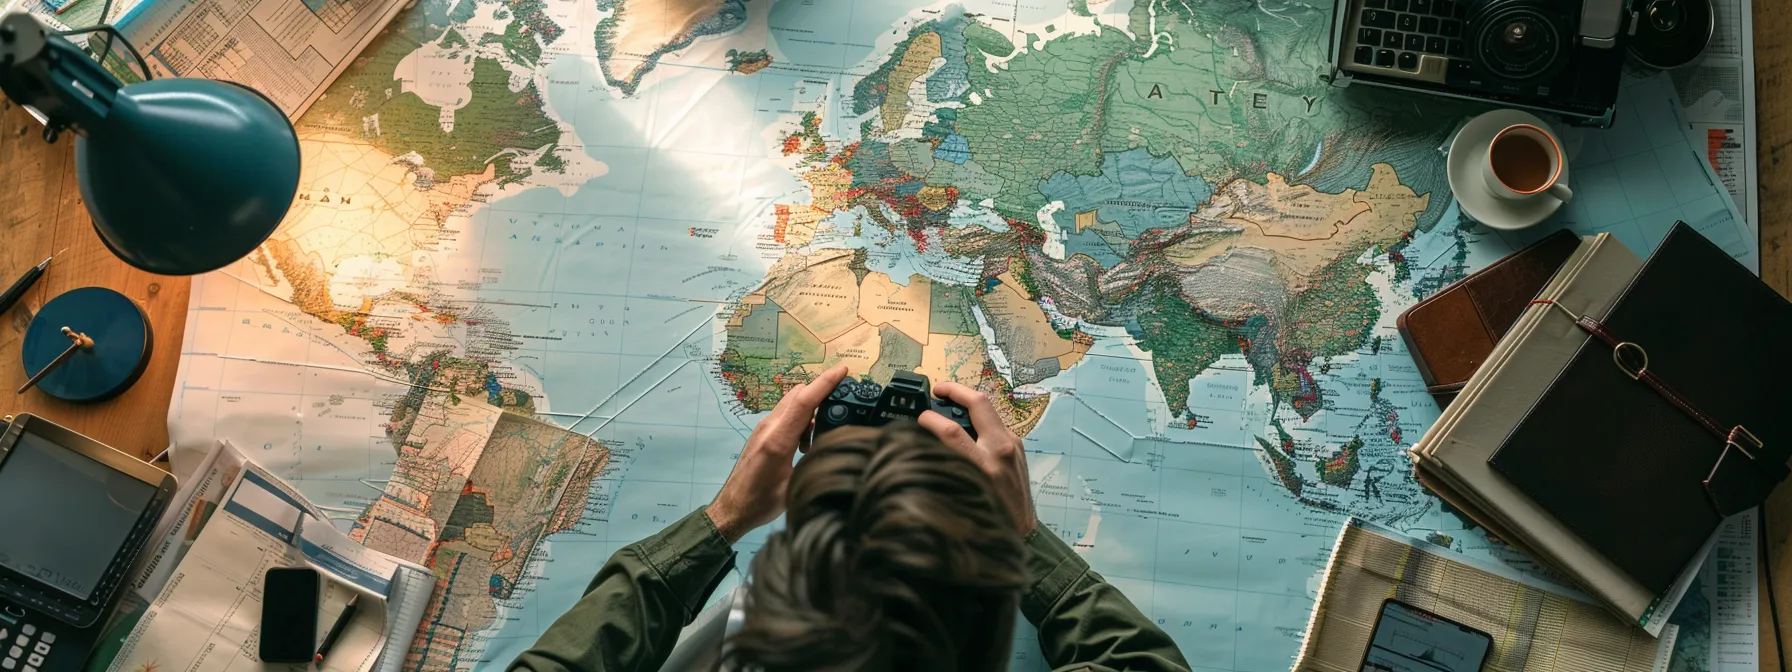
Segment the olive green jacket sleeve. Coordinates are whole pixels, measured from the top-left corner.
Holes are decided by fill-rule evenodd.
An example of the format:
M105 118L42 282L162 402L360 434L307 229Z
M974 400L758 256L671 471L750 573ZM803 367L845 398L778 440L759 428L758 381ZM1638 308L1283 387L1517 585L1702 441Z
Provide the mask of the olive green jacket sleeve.
M598 573L574 607L555 621L533 646L510 665L511 672L654 672L667 660L681 628L692 621L721 580L734 567L735 555L701 508L653 536L618 550ZM1048 663L1058 670L1099 670L1182 671L1189 667L1173 641L1050 531L1040 528L1027 536L1029 574L1034 582L1022 600L1023 615L1038 628L1040 646Z
M1054 670L1092 670L1185 671L1190 668L1175 642L1114 587L1096 572L1052 531L1040 526L1027 535L1026 542L1029 550L1028 571L1034 582L1022 599L1022 614L1037 627L1041 651Z
M681 629L695 618L722 579L734 566L736 556L702 507L653 536L618 550L602 567L573 608L554 622L530 649L521 654L508 668L513 672L653 672L659 669L671 652Z

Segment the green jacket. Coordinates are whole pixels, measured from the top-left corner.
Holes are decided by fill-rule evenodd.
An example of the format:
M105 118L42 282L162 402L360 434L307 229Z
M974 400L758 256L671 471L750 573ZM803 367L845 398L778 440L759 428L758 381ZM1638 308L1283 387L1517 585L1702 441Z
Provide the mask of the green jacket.
M701 508L655 535L617 551L598 572L579 601L509 666L511 672L656 672L669 655L683 626L692 622L719 583L734 566L735 554ZM1188 666L1176 644L1116 589L1095 572L1062 541L1042 527L1027 535L1028 569L1034 582L1022 599L1022 614L1038 628L1040 647L1048 663L1057 670L1188 670Z

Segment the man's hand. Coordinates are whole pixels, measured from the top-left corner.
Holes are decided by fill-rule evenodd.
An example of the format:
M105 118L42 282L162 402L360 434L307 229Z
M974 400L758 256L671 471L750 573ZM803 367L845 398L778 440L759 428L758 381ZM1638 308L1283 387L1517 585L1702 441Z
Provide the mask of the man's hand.
M793 462L801 441L809 431L817 408L847 375L847 366L841 365L825 372L807 384L798 385L787 392L769 415L759 422L746 443L731 474L707 509L707 514L725 539L732 545L749 531L775 520L784 510L787 487L793 470Z
M967 408L978 438L974 440L958 425L949 419L931 410L924 412L918 419L919 424L932 432L945 443L968 457L991 478L995 485L997 499L1011 514L1020 533L1025 536L1039 524L1031 497L1029 478L1021 440L1002 423L993 405L984 394L972 388L952 382L942 382L935 385L933 391L935 395L955 402Z

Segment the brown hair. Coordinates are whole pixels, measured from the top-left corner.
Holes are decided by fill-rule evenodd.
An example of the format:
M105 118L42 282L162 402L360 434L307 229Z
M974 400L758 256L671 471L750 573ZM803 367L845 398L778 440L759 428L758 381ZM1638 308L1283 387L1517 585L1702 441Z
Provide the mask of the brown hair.
M988 670L1006 667L1020 595L1027 581L1024 544L1010 516L993 495L993 482L972 462L917 425L904 422L879 429L847 427L826 434L794 468L787 496L787 528L772 534L753 560L744 624L730 640L728 669L774 672L828 670Z

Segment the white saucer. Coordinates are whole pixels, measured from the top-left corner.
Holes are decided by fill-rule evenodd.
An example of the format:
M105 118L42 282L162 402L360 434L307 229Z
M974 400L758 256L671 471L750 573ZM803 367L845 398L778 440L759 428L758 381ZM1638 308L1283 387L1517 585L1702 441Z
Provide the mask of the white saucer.
M1496 134L1503 129L1514 124L1530 124L1556 132L1551 126L1532 114L1518 110L1502 109L1485 113L1472 119L1458 132L1451 145L1447 159L1448 181L1462 212L1474 220L1494 229L1505 230L1523 229L1540 223L1560 209L1564 202L1546 194L1524 200L1509 200L1496 197L1489 191L1480 168L1487 160L1487 150ZM1559 180L1570 185L1570 168L1565 162L1561 169Z

